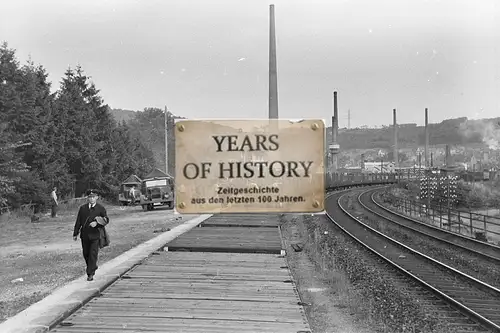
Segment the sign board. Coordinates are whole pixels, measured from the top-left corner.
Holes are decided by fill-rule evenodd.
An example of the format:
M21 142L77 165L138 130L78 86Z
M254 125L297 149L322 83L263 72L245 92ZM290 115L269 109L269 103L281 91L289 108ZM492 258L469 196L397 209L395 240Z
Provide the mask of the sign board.
M146 187L156 187L165 186L167 185L167 181L166 179L162 179L160 180L156 180L146 181Z
M176 208L179 213L188 214L213 213L254 213L319 212L324 210L325 187L324 182L325 128L323 120L304 120L296 122L285 120L183 120L177 121L175 126L176 172Z

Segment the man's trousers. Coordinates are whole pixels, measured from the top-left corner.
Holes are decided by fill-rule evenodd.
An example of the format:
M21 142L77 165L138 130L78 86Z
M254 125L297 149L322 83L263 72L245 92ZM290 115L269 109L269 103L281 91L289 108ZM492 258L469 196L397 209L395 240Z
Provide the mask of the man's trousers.
M99 239L91 240L86 237L81 238L82 243L83 255L87 266L86 271L87 275L94 275L97 268L97 264L99 248Z
M57 204L53 203L51 207L51 217L54 218L56 217L57 213Z

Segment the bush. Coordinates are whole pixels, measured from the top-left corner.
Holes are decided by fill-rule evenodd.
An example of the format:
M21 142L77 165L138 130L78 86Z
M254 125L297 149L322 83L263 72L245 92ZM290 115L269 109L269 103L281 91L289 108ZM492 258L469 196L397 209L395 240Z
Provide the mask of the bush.
M14 209L19 209L22 205L22 203L29 203L34 204L34 213L37 213L43 210L50 202L50 190L46 182L42 181L37 176L30 172L22 173L16 175L19 177L15 184L16 191L8 196L8 205Z
M458 189L460 204L469 208L473 208L496 207L500 204L500 190L498 190L498 187L495 187L496 183L468 183L463 181L459 181L457 185Z

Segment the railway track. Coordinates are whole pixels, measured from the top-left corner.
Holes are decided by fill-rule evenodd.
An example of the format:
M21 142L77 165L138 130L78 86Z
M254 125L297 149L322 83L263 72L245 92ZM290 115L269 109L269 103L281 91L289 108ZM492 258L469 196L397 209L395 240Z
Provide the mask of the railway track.
M462 332L481 331L500 332L500 290L463 273L449 266L439 262L379 232L355 218L342 204L347 194L331 196L327 200L327 215L333 223L369 251L383 260L396 270L411 279L458 311L464 316L472 320L472 322L465 322L463 317L450 317L446 320L458 327L463 328Z
M364 192L358 197L358 201L365 209L378 216L396 223L401 226L428 236L456 247L465 249L484 259L496 264L500 264L500 247L495 245L484 242L452 232L443 229L414 219L387 208L377 202L376 198L380 193L380 189L371 189Z
M357 208L357 214L360 208L363 212L363 221L377 230L425 254L495 287L500 289L500 253L493 247L489 250L490 245L454 233L450 233L431 226L405 218L385 210L374 200L378 190L369 189L358 194L354 204Z

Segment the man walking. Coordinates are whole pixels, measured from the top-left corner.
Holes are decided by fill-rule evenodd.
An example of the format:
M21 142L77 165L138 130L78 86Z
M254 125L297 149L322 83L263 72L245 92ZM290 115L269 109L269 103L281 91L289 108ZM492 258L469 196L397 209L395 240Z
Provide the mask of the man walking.
M54 187L52 192L51 193L52 202L51 207L51 217L54 218L56 217L57 213L57 208L58 204L57 195L56 193L57 189L58 188Z
M79 210L74 228L73 239L75 242L79 233L81 239L83 254L86 264L87 281L92 281L96 270L98 268L97 263L101 234L100 229L109 223L109 219L105 208L101 204L97 203L98 193L94 190L88 190L86 194L89 202L81 206Z

